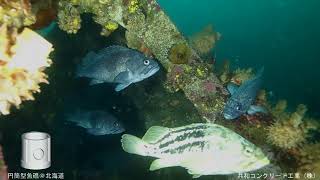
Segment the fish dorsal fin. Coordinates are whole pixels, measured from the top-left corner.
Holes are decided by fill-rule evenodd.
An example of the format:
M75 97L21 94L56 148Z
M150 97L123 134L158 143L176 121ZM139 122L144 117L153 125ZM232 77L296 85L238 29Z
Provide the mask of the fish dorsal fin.
M258 105L251 105L248 110L247 113L250 115L257 113L262 113L267 114L267 112L266 108L263 107Z
M84 58L83 57L82 64L84 66L88 66L88 65L96 63L96 62L101 60L101 58L102 58L109 55L113 53L118 53L123 51L127 51L129 49L127 48L122 46L114 45L115 46L110 46L100 50L96 53L92 51L88 52Z
M90 52L86 54L86 56L82 59L81 64L81 65L85 67L90 66L90 64L92 64L96 63L97 57L96 59L97 55L95 52L91 51Z
M146 142L151 143L155 142L160 139L165 135L169 133L170 131L170 129L166 127L158 126L152 126L152 128L151 126L143 137L142 139Z
M109 46L100 50L99 52L98 50L98 54L110 54L115 52L119 53L121 51L127 51L128 49L128 48L118 45L111 45L113 46Z
M236 92L239 87L235 84L233 83L229 83L227 86L227 88L231 95L232 95Z

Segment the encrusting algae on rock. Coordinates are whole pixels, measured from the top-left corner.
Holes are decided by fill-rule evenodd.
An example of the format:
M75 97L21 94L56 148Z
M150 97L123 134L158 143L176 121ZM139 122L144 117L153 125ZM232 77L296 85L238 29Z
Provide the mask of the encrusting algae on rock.
M94 21L102 26L102 30L101 34L107 36L116 28L115 24L109 27L108 22L116 23L126 30L125 35L128 47L139 50L146 55L156 58L168 73L173 65L189 65L190 73L183 74L183 79L190 84L202 84L201 88L206 88L215 90L215 87L218 87L217 95L208 97L201 95L201 97L193 93L196 90L183 85L179 85L179 89L183 91L188 99L194 104L201 115L209 122L214 122L220 114L220 110L224 100L220 95L223 87L213 73L206 73L204 66L212 66L212 64L207 64L202 61L196 51L192 49L187 40L180 32L161 8L155 0L142 0L138 1L134 0L114 0L98 2L93 0L76 0L72 1L62 0L58 2L67 4L59 7L59 11L68 12L69 6L76 9L77 13L91 13ZM62 22L60 26L67 26L70 21L67 16L58 16L58 22ZM219 107L216 107L214 102L219 102ZM71 28L67 28L68 33L77 32L75 31L68 31ZM203 103L203 97L209 102ZM77 25L74 29L78 29ZM170 82L166 85L170 86ZM210 86L212 84L218 86Z
M8 33L6 25L2 25L0 28L0 89L0 113L5 115L10 113L10 107L13 105L17 107L25 100L34 100L33 93L36 92L40 92L40 88L39 83L48 83L46 75L43 71L45 68L50 66L51 61L48 57L50 52L53 50L51 44L36 33L26 27L20 34L12 34ZM15 38L14 44L10 44L10 38ZM35 54L30 48L38 50Z
M58 22L59 28L65 31L70 34L74 34L78 32L78 31L81 27L81 21L79 9L77 7L73 6L69 3L62 1L60 1L59 4L58 18Z
M298 151L299 154L297 158L298 164L297 172L302 173L300 174L309 173L313 173L317 175L317 177L320 173L320 143L317 143L313 144L308 144L300 148Z
M10 27L13 27L20 28L24 26L28 26L36 22L36 16L37 15L33 14L30 1L28 0L20 1L22 0L8 0L6 1L0 1L0 24L5 24Z

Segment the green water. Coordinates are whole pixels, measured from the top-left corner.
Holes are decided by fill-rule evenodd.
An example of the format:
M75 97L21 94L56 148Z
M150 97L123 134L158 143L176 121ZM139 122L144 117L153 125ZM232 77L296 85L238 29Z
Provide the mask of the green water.
M216 49L217 55L217 61L221 62L225 59L230 59L233 67L253 67L256 69L262 66L265 67L265 78L264 85L266 89L273 92L277 99L287 99L290 105L293 107L300 103L304 103L309 107L309 112L319 116L318 108L320 105L320 84L319 86L320 73L319 69L320 65L320 51L319 47L320 37L320 13L319 9L320 5L320 1L316 0L300 1L302 0L261 0L257 1L251 0L201 0L197 1L191 0L178 0L174 1L164 0L159 0L160 5L185 35L189 36L199 31L208 24L214 25L215 29L222 34L222 38L219 42Z

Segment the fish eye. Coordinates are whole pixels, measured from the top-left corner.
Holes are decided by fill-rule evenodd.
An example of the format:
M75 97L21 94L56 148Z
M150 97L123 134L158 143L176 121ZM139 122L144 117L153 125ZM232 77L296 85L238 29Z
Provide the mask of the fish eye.
M148 60L144 60L144 65L149 65L150 63L150 61Z
M245 154L247 154L248 155L252 153L253 151L253 149L249 148L245 148L245 152L244 150Z
M241 105L239 103L236 107L236 110L241 110Z

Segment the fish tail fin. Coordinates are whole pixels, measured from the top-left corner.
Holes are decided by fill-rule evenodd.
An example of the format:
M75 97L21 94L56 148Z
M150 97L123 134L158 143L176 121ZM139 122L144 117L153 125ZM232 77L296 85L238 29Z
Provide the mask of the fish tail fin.
M129 153L134 154L145 156L147 155L148 149L148 144L141 139L135 136L128 134L123 134L122 137L121 141L123 150Z
M81 64L80 64L78 65L77 66L75 72L75 78L77 78L86 77L88 73L87 74L86 67Z
M99 59L95 58L97 57L97 54L91 51L81 60L81 63L77 66L76 71L76 77L85 77L89 74L91 73L89 72L87 72L87 68L96 63Z

